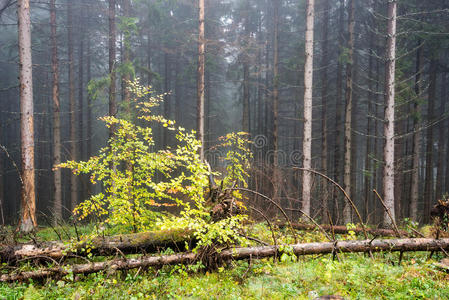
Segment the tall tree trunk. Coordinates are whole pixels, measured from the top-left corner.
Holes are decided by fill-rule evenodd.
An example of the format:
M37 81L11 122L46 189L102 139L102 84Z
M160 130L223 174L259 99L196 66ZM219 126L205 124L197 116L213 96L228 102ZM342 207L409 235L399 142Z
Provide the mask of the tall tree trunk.
M342 116L342 84L343 78L342 74L343 66L340 57L344 48L344 8L345 10L344 0L340 0L339 3L338 34L338 52L336 83L336 88L337 92L336 99L336 103L335 110L336 108L335 126L334 161L334 178L337 182L341 183L341 146L342 132L341 128ZM333 193L334 203L334 209L333 213L334 217L337 217L337 222L340 212L338 209L339 205L339 199L341 199L338 189L334 189Z
M352 138L352 110L353 88L353 77L352 79L353 65L354 39L354 30L355 24L354 13L355 9L354 0L349 0L348 9L348 43L347 47L348 51L348 55L346 69L346 79L345 100L346 104L345 111L345 137L344 142L345 146L344 165L344 184L343 186L347 194L351 197L351 178L352 150L351 146ZM343 211L343 220L345 224L352 222L351 204L345 201Z
M313 61L314 25L314 0L307 0L306 17L305 48L304 84L304 127L303 150L303 167L306 169L311 169L312 127L312 106L313 84ZM302 188L302 209L305 214L310 215L311 207L311 196L312 174L306 171L303 175Z
M116 4L115 0L109 0L108 19L109 17L109 35L108 39L109 47L109 75L110 79L109 92L109 116L116 116L117 112L116 95L116 74L115 70L116 58L116 35L115 8ZM109 136L110 138L114 135L115 127L111 125L109 132Z
M131 75L129 71L131 62L131 28L125 28L125 33L123 34L124 38L123 43L123 63L126 67L126 71L124 73L122 77L123 99L126 109L128 119L132 119L131 106L131 93L128 89L128 83L131 79ZM130 0L123 0L123 14L125 18L130 18L130 13L131 5Z
M280 0L273 0L273 67L273 135L273 148L274 152L273 163L273 185L274 189L273 194L273 200L278 201L280 190L280 175L279 156L278 125L278 121L279 91L279 7L281 4Z
M249 47L250 34L249 21L249 15L250 11L249 4L249 0L246 0L245 4L244 21L244 41L242 44L244 50L243 53L243 106L242 127L242 131L249 133L250 129L249 118L250 105L249 76L249 53L248 55Z
M415 84L415 99L413 103L413 128L412 171L411 179L410 196L410 211L409 213L412 220L416 222L418 219L418 210L419 188L419 170L420 148L421 139L420 128L420 108L419 101L421 93L421 84L422 58L422 47L419 47L417 51L416 57ZM422 41L418 41L418 47L421 42Z
M370 157L372 154L372 137L371 139L372 131L372 123L373 106L372 102L375 101L375 94L373 91L373 83L374 55L374 43L375 39L374 32L369 31L369 47L368 70L368 107L367 116L368 114L367 123L366 152L365 159L365 170L368 175L365 175L365 182L364 187L365 191L364 200L364 222L368 223L368 218L370 210L370 201L372 193L372 187L374 172L374 168L372 168L372 158ZM374 22L369 22L370 26L374 26ZM373 7L373 8L375 12L375 7Z
M53 163L55 166L61 164L61 131L60 110L59 87L59 69L57 45L57 36L56 13L56 8L55 4L56 0L50 0L50 12L51 34L52 56L52 69L53 81L52 88L53 110ZM54 197L53 202L54 218L58 220L62 219L62 185L61 168L55 168L54 171L54 183L53 181Z
M170 71L170 61L169 54L165 51L164 58L164 89L165 93L163 106L164 110L164 116L166 119L170 119L171 110L170 83L171 76ZM163 143L164 147L168 146L169 144L169 133L168 131L164 131L163 136Z
M430 208L432 204L434 196L434 177L433 170L434 166L433 159L433 127L432 125L427 129L426 144L426 161L425 176L424 199L424 221L427 222L430 216ZM436 94L437 78L437 61L433 58L430 63L429 76L430 81L428 95L428 104L427 119L428 123L434 122L434 110Z
M200 149L200 158L203 162L204 158L204 147L205 143L204 134L204 126L205 118L204 113L205 109L204 105L205 101L205 40L205 0L198 0L199 6L199 28L198 51L197 90L197 135L202 145Z
M385 115L384 134L385 138L384 153L383 189L384 202L389 213L385 212L384 215L384 226L391 227L395 219L394 179L394 141L395 101L395 78L396 44L396 20L397 4L396 0L393 0L388 3L388 33L386 57L386 65L385 108ZM392 219L390 219L390 214Z
M444 173L444 169L445 165L444 160L445 133L444 122L440 122L438 125L439 134L438 143L438 161L437 165L436 188L436 195L437 199L441 199L443 195ZM447 94L446 78L446 74L444 72L441 77L441 84L440 107L440 118L443 119L445 114L445 105Z
M90 94L88 92L87 99L87 129L86 138L87 146L86 155L89 159L92 155L92 133L93 135L92 128L92 99ZM91 69L91 58L92 60L91 44L90 39L87 39L87 59L86 66L87 70L86 72L87 80L88 84L90 82L92 78Z
M322 75L321 79L322 83L321 96L322 105L321 114L322 139L321 162L321 169L323 173L328 173L328 141L327 118L327 99L329 90L328 73L327 69L329 64L329 31L330 9L330 0L323 0L323 18L322 53L321 67ZM325 195L323 195L322 208L322 214L321 216L322 220L327 220L328 207L327 196L327 188L325 191Z
M75 84L74 57L73 34L73 2L69 0L67 7L67 15L68 21L67 25L68 29L68 56L69 72L68 76L69 84L69 99L70 121L70 148L71 160L78 160L77 134L76 130L77 118L77 108L75 96ZM78 179L75 174L71 174L70 179L70 187L71 195L70 200L72 211L78 203Z
M34 158L34 120L33 97L32 59L31 40L30 0L18 0L17 4L18 22L18 46L19 50L20 94L21 124L21 145L22 167L21 217L19 227L22 232L30 232L37 226L36 215L35 173Z

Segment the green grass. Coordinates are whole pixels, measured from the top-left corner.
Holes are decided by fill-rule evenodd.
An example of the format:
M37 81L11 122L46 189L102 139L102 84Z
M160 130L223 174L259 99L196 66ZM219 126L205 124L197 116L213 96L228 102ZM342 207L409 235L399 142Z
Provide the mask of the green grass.
M105 273L83 276L74 281L71 277L57 281L51 280L41 283L26 283L0 284L0 299L7 299L293 299L310 299L309 295L337 294L349 299L449 299L448 275L435 269L430 261L426 261L427 254L412 253L405 256L401 265L394 266L392 262L397 260L398 254L378 254L372 259L361 254L340 256L341 261L332 261L328 255L318 258L306 257L293 261L278 262L274 264L272 260L245 262L236 262L227 267L211 273L195 272L187 272L185 267L164 267L158 271L152 270L145 272L135 270L111 275Z

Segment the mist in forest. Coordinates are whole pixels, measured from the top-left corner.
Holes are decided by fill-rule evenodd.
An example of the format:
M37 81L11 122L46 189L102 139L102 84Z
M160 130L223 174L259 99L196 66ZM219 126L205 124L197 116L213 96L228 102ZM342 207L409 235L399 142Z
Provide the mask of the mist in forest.
M55 164L70 160L86 160L106 146L113 133L99 118L106 116L133 119L134 109L129 84L137 78L142 86L151 86L154 95L162 95L163 101L154 112L189 130L194 129L203 143L202 154L214 170L224 169L224 165L215 147L220 137L230 132L248 132L253 156L250 172L249 188L270 197L297 219L295 210L302 209L325 224L330 216L335 224L359 221L354 209L331 181L338 183L354 203L365 223L392 225L375 190L397 222L406 219L425 223L430 221L430 212L436 201L449 198L449 102L448 98L449 70L449 2L442 0L421 1L415 0L390 1L378 0L166 0L0 0L0 222L15 225L34 204L38 222L57 216L68 218L75 206L103 187L90 185L88 176L76 176L66 169L54 169ZM161 149L175 145L175 139L161 127L154 127L155 148ZM255 196L251 200L254 207L266 207L266 202ZM27 12L32 26L27 27Z

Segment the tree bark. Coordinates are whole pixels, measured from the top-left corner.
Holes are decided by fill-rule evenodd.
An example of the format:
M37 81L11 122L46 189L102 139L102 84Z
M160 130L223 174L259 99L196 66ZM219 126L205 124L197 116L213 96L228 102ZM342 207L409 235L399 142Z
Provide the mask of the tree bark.
M421 93L421 85L422 59L422 47L419 47L417 51L416 58L415 83L415 99L413 103L413 147L412 154L413 158L412 163L412 168L410 194L410 216L413 221L418 221L418 210L419 188L419 170L420 148L421 139L420 128L420 106L419 101Z
M69 1L67 5L67 14L68 50L68 57L69 71L68 73L69 89L70 133L70 152L71 156L70 159L75 161L78 159L77 130L77 108L75 96L75 75L74 56L73 33L73 2ZM72 211L77 206L78 202L78 180L77 175L71 173L70 178L70 202Z
M328 144L327 115L327 99L329 91L328 73L329 57L329 36L330 4L330 0L323 0L323 21L322 52L321 69L322 75L321 79L322 83L321 96L322 105L321 112L321 121L322 133L321 137L322 141L321 158L321 171L324 173L329 173L328 166ZM328 208L327 195L328 189L325 190L325 195L323 195L322 206L322 212L321 217L323 221L327 219Z
M34 154L34 119L33 96L32 60L31 39L30 0L17 0L18 28L19 68L20 75L19 79L20 83L21 137L22 175L21 176L22 183L21 200L21 218L19 224L20 231L25 232L30 232L37 226L36 215L35 169Z
M348 51L348 55L346 67L346 73L345 106L345 137L344 142L345 146L344 165L344 184L343 186L350 198L351 196L351 180L352 150L352 110L353 88L353 80L352 76L353 70L354 35L355 20L354 17L355 7L354 0L349 0L348 7L348 42L347 47ZM345 200L343 210L343 220L345 224L353 222L352 221L351 205Z
M280 192L280 178L279 153L278 128L279 112L279 77L279 7L282 3L278 0L273 0L273 68L273 110L273 149L274 153L273 158L273 185L274 189L273 194L273 200L277 202L279 201Z
M306 17L305 49L304 83L304 127L303 150L303 168L307 169L311 169L312 128L312 107L313 85L313 59L314 27L314 0L307 0ZM310 215L311 207L311 196L312 174L307 171L303 173L302 188L302 209L306 215Z
M249 76L249 50L250 36L249 19L250 9L249 4L249 0L246 0L245 4L244 19L244 40L242 44L243 48L243 106L242 127L242 131L249 133L250 129L249 118L250 103Z
M437 199L441 199L443 196L444 172L445 163L444 162L444 157L445 135L445 129L444 122L440 122L438 125L439 138L438 139L438 157L436 183L436 188L435 192ZM441 84L440 107L440 118L444 120L445 110L445 106L447 94L446 79L446 75L447 74L443 73L441 79Z
M429 221L430 211L434 197L434 184L433 171L434 167L433 158L433 126L429 126L427 130L426 143L426 161L425 176L424 199L424 221L427 222ZM428 104L427 119L428 123L434 122L434 110L436 94L437 76L437 61L433 58L430 63L429 76L430 81L428 95Z
M116 30L115 13L116 0L109 0L108 16L109 20L109 35L108 39L109 47L109 75L110 79L109 92L109 116L116 116L117 112L116 95L116 74L115 70L116 58ZM109 138L113 137L115 130L114 126L111 126L109 130Z
M137 253L149 253L168 248L177 251L185 251L185 243L195 244L196 240L193 236L190 230L182 229L184 230L168 230L120 235L108 237L99 237L95 238L90 242L77 244L75 248L70 247L67 243L61 242L46 242L39 244L25 244L14 246L4 246L0 248L0 258L2 262L14 263L19 260L26 258L39 257L47 257L55 259L60 259L65 257L69 257L74 254L83 256L89 254L82 249L91 248L90 254L105 256L114 255L118 253L130 254Z
M74 265L68 268L55 267L9 275L1 275L0 282L22 281L32 279L46 278L53 276L62 276L70 274L86 274L108 270L112 271L133 269L137 268L160 267L165 265L190 264L201 259L202 254L188 253L172 254L174 255L155 256L126 259L118 259L110 261ZM292 249L292 253L298 256L303 255L327 254L340 252L347 253L366 252L395 251L436 251L449 250L449 239L426 239L401 239L379 240L348 241L320 243L310 243L287 245ZM281 248L286 246L263 246L261 247L237 248L224 250L218 253L214 262L218 262L234 260L254 259L258 259L275 256L282 252Z
M58 60L57 37L56 10L56 0L50 0L50 12L51 34L52 56L52 71L53 79L52 88L53 110L53 162L54 166L61 164L61 132L60 109L59 86L59 65ZM54 194L53 202L54 218L60 220L62 219L62 185L61 168L54 168L54 175L53 184Z
M397 4L396 0L388 1L388 34L386 56L386 58L385 112L384 135L385 139L384 150L383 190L383 195L385 204L390 213L392 218L395 219L394 179L394 135L395 131L394 127L395 117L395 83L396 39L396 20ZM386 211L384 214L384 225L387 227L391 227L393 223Z
M199 6L199 30L198 47L198 51L197 90L197 136L200 141L202 146L200 149L200 159L204 162L204 146L205 148L204 129L205 118L204 114L205 108L204 109L205 97L205 35L205 0L198 0Z

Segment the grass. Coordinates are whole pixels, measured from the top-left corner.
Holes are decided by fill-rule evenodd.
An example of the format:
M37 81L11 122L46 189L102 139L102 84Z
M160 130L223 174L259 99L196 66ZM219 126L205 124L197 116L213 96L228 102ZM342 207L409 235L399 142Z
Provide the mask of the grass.
M111 274L101 273L78 277L68 276L59 280L48 280L44 282L36 282L0 284L0 299L225 299L312 299L317 296L332 294L342 296L346 299L449 299L449 275L440 271L432 264L436 261L427 259L428 253L405 253L402 262L398 266L398 254L377 253L371 258L363 254L340 254L340 260L333 261L330 255L321 256L293 257L286 254L282 255L280 261L273 262L273 259L234 262L213 272L207 273L199 271L193 267L178 266L172 267L167 266L157 270L150 269L146 271L136 270ZM272 243L271 233L265 225L256 224L247 228L250 234ZM299 232L299 242L325 241L325 237L319 232ZM293 243L293 237L288 229L276 230L277 242L284 244ZM36 236L40 240L50 240L57 239L56 233L49 227L38 232ZM64 228L58 228L59 235L76 236L73 227L68 226ZM93 226L85 226L77 229L82 235L93 231ZM339 239L356 238L354 235L338 236ZM23 268L30 267L24 264Z
M157 270L123 272L112 275L106 273L96 274L74 278L67 277L59 281L51 280L41 283L22 283L0 284L0 299L7 299L292 299L309 299L313 296L331 294L341 295L347 299L449 299L448 275L436 269L426 258L427 253L414 253L405 255L402 265L392 265L393 261L397 260L397 254L376 254L374 260L361 254L350 254L340 257L341 261L333 261L329 256L317 257L302 257L298 261L288 258L283 262L274 263L270 260L246 262L235 262L225 268L221 268L216 272L209 273L199 272L190 272L181 266L167 267Z

